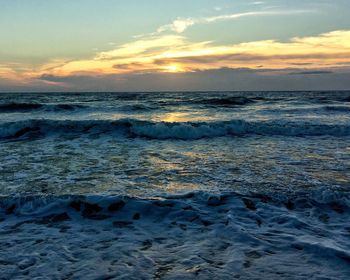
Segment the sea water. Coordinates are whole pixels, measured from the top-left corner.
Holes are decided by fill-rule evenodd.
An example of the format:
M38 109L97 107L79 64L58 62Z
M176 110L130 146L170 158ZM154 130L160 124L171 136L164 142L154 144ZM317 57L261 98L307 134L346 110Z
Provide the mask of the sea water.
M180 92L130 93L1 93L0 99L0 274L3 279L44 277L97 279L97 277L135 279L219 278L262 279L346 279L350 272L350 195L350 92Z

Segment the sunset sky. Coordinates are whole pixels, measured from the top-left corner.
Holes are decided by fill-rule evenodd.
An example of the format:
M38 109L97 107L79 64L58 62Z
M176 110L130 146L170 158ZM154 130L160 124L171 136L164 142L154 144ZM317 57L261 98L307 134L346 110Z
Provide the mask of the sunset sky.
M0 91L142 91L165 90L293 90L350 89L350 0L267 0L263 1L239 0L98 0L0 0Z

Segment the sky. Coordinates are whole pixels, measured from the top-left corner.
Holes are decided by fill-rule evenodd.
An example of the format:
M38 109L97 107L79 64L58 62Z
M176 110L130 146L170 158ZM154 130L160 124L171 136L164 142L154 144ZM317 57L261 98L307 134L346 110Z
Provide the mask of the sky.
M265 0L261 1L247 0L127 0L0 0L0 92L103 91L150 91L221 90L350 90L350 0Z

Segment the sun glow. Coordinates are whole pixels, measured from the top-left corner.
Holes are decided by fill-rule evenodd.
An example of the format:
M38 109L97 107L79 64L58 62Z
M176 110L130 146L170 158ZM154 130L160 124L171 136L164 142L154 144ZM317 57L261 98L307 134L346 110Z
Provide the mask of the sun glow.
M161 68L165 69L162 71L166 72L173 73L183 72L185 71L182 67L178 65L172 64L173 65L168 65Z

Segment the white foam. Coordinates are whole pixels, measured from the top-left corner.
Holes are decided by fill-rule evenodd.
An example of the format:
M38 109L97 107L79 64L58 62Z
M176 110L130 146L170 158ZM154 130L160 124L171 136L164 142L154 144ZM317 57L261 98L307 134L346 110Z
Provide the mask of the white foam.
M4 219L0 224L0 274L4 279L46 277L51 279L67 277L91 279L112 277L126 279L153 278L176 279L208 279L214 277L218 279L236 278L245 279L281 279L312 279L318 277L330 279L346 279L349 274L350 246L347 225L343 222L349 219L349 205L340 204L337 198L349 196L345 193L327 194L321 196L327 197L328 203L322 203L302 194L283 199L264 195L243 196L238 194L229 194L214 196L207 193L197 193L165 198L143 199L123 197L83 196L2 198L0 219Z

